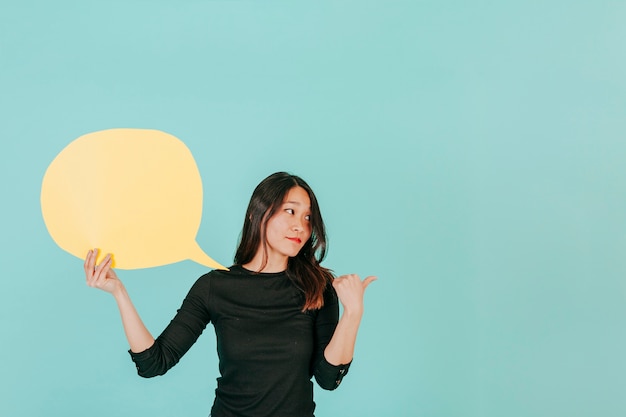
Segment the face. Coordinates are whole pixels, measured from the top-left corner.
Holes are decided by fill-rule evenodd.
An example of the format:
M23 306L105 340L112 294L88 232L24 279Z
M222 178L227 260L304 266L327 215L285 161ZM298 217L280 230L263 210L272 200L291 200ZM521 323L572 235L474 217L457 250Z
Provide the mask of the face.
M267 222L266 233L266 237L268 252L268 259L276 261L287 261L287 258L296 256L310 237L311 236L310 213L310 199L307 192L302 188L297 186L290 189L286 195L282 204L271 218Z

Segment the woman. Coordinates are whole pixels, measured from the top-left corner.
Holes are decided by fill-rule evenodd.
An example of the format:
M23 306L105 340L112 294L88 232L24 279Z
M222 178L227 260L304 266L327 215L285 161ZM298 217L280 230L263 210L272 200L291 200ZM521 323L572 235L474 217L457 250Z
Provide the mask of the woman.
M143 324L120 280L111 268L111 256L107 255L99 265L95 265L98 250L89 250L84 265L87 284L111 293L115 297L130 346L129 352L141 376L150 377L163 374L179 360L193 344L210 321L216 333L220 375L211 412L212 417L248 416L299 417L314 416L312 375L323 389L333 390L337 387L347 372L352 360L357 332L363 312L363 296L365 289L376 277L369 277L362 281L357 275L346 275L336 278L320 264L325 255L326 241L325 229L314 193L302 178L281 172L268 177L257 186L251 198L246 214L240 243L235 256L235 263L228 271L214 270L200 277L192 287L175 317L156 341ZM343 314L339 320L338 300L343 304Z

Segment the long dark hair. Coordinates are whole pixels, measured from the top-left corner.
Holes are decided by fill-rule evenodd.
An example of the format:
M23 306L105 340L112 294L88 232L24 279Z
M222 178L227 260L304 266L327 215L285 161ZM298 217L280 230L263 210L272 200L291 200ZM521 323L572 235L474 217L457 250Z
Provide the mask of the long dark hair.
M287 193L294 187L301 187L307 192L311 202L310 217L311 236L296 256L288 258L287 275L294 285L304 293L304 302L303 311L322 308L324 299L324 291L328 285L332 284L333 277L330 270L319 265L326 255L326 232L316 197L309 185L300 177L284 172L277 172L264 179L255 189L251 197L246 213L240 241L234 260L235 264L243 265L251 261L257 252L262 248L264 255L261 270L265 267L267 260L267 249L266 232L267 222L276 212L282 204Z

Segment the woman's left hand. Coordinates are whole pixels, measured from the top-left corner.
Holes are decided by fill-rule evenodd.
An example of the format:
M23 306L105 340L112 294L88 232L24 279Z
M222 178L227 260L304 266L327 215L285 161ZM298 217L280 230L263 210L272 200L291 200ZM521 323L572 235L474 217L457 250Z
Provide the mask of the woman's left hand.
M343 306L345 312L355 314L362 314L363 310L363 297L365 290L370 283L378 278L374 276L369 276L362 281L357 274L347 274L334 279L333 286L339 299Z

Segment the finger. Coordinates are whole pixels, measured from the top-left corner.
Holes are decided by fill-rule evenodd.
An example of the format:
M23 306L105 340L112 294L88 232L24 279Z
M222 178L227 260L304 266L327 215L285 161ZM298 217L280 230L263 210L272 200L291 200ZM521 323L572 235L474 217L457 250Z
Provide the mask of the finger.
M104 258L100 263L100 264L95 267L95 272L99 275L106 275L106 273L111 263L111 255L107 254Z
M89 260L87 263L85 270L87 277L87 284L92 287L95 287L99 276L97 272L97 268L95 262L97 258L98 250L94 249L95 250L91 251Z
M377 277L375 276L367 276L362 282L364 291L373 281L377 280Z
M107 254L100 264L95 267L94 274L94 284L99 287L105 281L107 272L110 267L111 261L111 255Z
M87 254L85 258L84 264L84 268L87 272L88 269L90 269L90 264L93 271L93 258L94 250L90 249Z
M352 280L356 278L356 279L360 280L360 278L355 274L345 274L335 278L334 281L338 281L339 282L347 280Z
M90 249L85 256L84 263L84 269L86 269L88 264L89 258L91 253L91 249Z
M95 251L90 249L85 260L84 265L84 269L86 277L87 283L89 285L91 285L91 281L92 281L94 277L94 273L95 267L94 269L95 257Z

